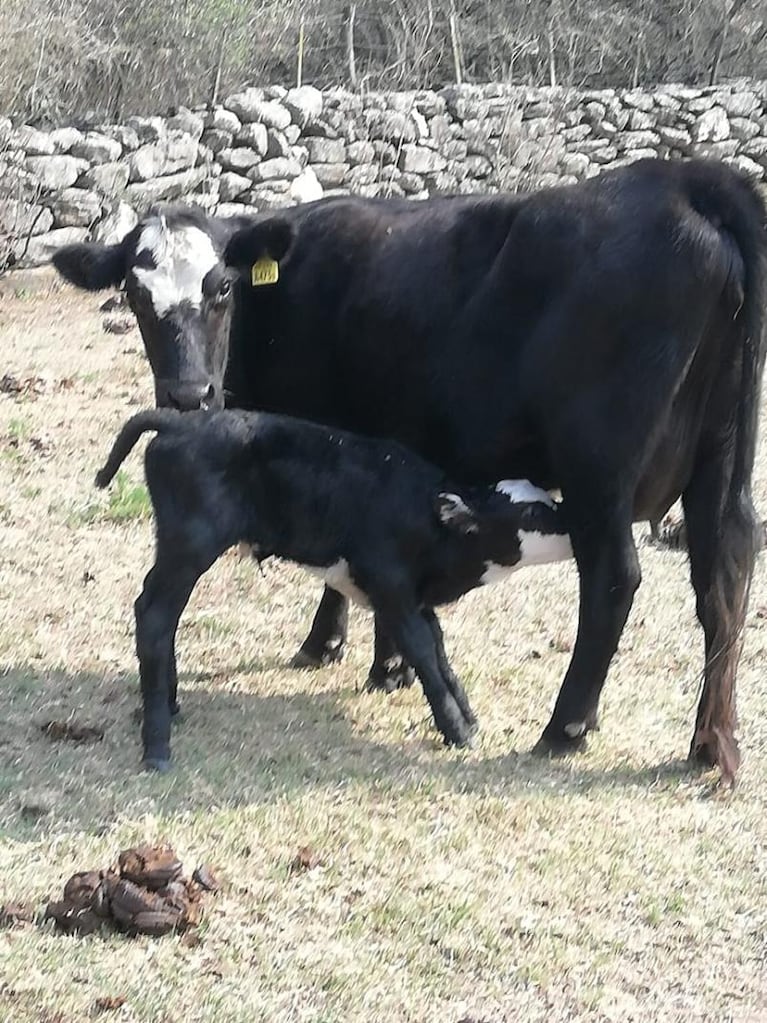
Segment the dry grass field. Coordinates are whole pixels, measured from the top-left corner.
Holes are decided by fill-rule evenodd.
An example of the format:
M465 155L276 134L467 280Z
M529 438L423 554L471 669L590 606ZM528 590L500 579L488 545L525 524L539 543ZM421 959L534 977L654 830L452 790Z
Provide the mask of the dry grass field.
M67 937L40 923L0 931L0 1021L58 1023L93 1019L101 997L126 999L100 1018L147 1023L500 1023L504 1021L767 1021L767 558L757 568L739 686L743 767L734 794L717 789L712 775L692 774L685 765L703 656L684 554L654 549L637 526L644 580L604 692L602 729L583 756L549 763L529 756L560 685L574 633L576 577L571 565L546 567L469 598L442 613L448 647L481 719L481 739L469 753L442 749L419 689L375 698L360 692L373 646L369 615L353 611L349 654L343 664L317 672L294 672L285 667L307 628L319 593L317 582L288 565L257 567L227 554L201 583L181 624L178 647L184 720L174 729L174 772L162 777L139 772L137 672L132 643L132 604L152 559L152 538L138 453L127 461L121 487L102 495L91 481L125 415L152 401L138 331L119 336L103 333L97 298L58 292L0 298L2 372L34 386L0 399L0 901L47 902L74 870L103 865L136 840L168 839L188 866L207 860L226 884L210 902L197 945L179 938ZM71 718L105 727L103 742L85 746L53 742L39 731L42 720ZM321 863L302 874L291 873L291 860L309 844ZM767 513L767 460L762 446L757 479L759 509Z

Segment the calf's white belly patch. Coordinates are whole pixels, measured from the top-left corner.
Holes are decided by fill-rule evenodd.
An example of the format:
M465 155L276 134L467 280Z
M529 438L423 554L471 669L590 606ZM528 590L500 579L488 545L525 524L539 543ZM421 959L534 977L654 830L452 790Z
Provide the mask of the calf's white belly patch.
M327 567L303 566L311 574L321 579L331 588L342 594L354 602L364 607L369 607L370 603L366 595L354 582L350 574L348 562L341 557L338 561Z

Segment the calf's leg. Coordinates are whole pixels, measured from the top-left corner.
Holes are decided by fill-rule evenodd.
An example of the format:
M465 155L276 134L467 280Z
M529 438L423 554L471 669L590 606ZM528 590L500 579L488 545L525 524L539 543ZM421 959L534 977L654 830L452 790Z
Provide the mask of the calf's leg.
M343 658L348 628L348 599L338 591L326 586L313 620L309 634L291 661L291 666L295 668L314 668L339 661Z
M136 633L136 646L139 665L143 706L142 739L144 765L162 772L170 767L170 730L172 706L175 702L176 678L174 644L178 622L198 579L208 565L199 568L188 561L159 556L146 578L143 591L135 603Z
M447 685L459 706L466 721L475 731L478 726L477 720L470 706L467 695L462 684L451 667L444 646L444 637L439 620L434 610L429 608L422 611L423 616L431 628L440 669Z
M415 674L412 668L405 660L384 628L379 618L375 615L374 622L375 641L373 662L365 686L367 692L380 691L391 693L398 689L411 687L415 679Z
M398 647L416 671L433 714L435 722L447 745L465 746L469 743L476 726L476 720L465 702L470 718L468 719L442 671L432 628L421 612L414 608L397 608L382 615L384 625L391 634Z

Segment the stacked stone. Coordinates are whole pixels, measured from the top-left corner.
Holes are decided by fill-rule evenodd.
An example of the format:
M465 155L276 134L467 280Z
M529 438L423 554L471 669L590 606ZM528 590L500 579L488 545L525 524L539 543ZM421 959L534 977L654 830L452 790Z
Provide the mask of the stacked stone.
M192 202L220 215L249 214L332 195L403 196L418 199L441 193L482 194L572 182L643 157L682 158L697 155L718 156L759 182L767 176L767 83L743 81L706 89L667 84L650 90L579 90L492 85L449 87L439 91L357 94L341 89L247 88L212 108L181 109L172 117L132 117L123 125L102 125L46 131L0 119L0 251L3 233L27 264L43 263L60 244L91 238L109 242L122 237L153 203L177 200Z

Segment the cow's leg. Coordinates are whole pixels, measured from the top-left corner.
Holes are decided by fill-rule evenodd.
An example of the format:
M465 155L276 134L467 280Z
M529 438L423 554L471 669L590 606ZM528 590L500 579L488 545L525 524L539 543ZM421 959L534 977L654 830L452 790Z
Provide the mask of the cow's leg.
M444 645L444 637L438 617L433 609L425 609L421 612L432 630L439 666L447 685L459 706L467 722L476 730L477 726L477 720L471 708L465 689L453 670L447 657Z
M311 626L310 632L291 662L293 668L314 668L339 661L343 658L348 626L348 599L337 591L326 586Z
M415 609L407 610L398 607L383 617L384 624L407 659L413 666L420 680L426 697L432 710L435 722L447 745L465 746L469 744L476 725L473 713L469 721L464 713L441 670L434 637L431 627L423 615Z
M592 499L581 506L576 498L569 499L563 487L564 505L567 509L568 526L580 576L579 624L573 654L551 717L536 748L536 752L567 752L581 745L586 734L597 726L599 700L609 666L628 616L641 575L631 528L631 502Z
M705 633L705 675L689 757L707 766L719 765L725 780L733 780L740 759L735 733L736 726L735 683L745 617L757 543L757 521L747 486L736 496L730 495L733 455L732 444L726 445L698 466L683 496L692 582L696 593L697 615Z
M366 692L381 691L388 693L411 686L415 679L415 674L411 666L407 663L376 615L374 625L375 641L373 662L365 686Z
M186 561L159 559L146 578L143 591L135 603L136 633L136 646L139 663L143 706L142 738L144 765L160 771L168 770L170 761L170 730L174 685L176 680L174 646L176 629L182 612L187 603L196 582L207 566L197 569Z

